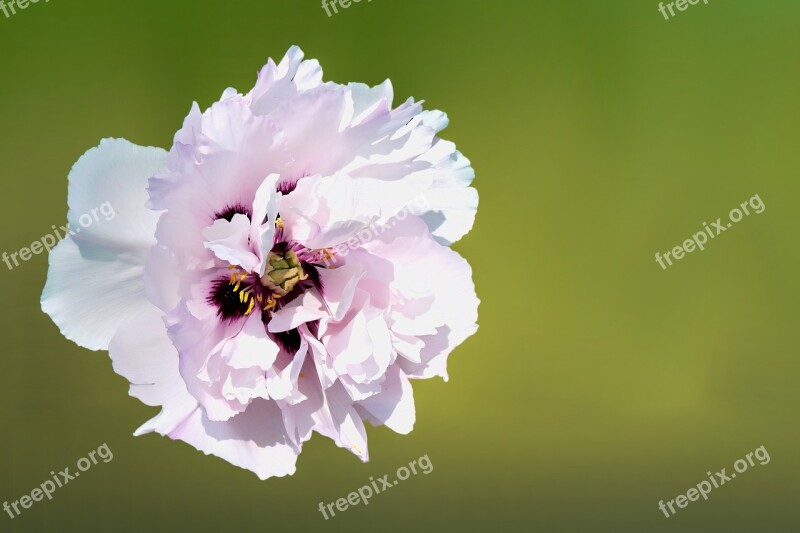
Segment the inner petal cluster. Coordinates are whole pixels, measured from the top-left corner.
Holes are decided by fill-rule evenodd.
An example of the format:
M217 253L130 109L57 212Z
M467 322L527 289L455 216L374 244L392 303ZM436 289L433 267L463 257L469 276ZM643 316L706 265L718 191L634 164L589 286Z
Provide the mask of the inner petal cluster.
M267 334L289 352L295 352L300 344L300 334L295 330L284 332L269 332L268 326L273 314L308 290L315 289L321 293L322 289L318 268L325 268L321 263L331 252L327 250L319 251L311 250L286 238L283 223L279 217L275 219L276 230L272 248L264 252L266 256L262 274L234 264L228 265L226 275L217 274L211 285L206 301L216 308L218 319L229 324L244 320L255 313L259 313ZM252 219L252 210L238 204L230 206L215 216L216 220L223 219L230 221L237 215L244 215Z

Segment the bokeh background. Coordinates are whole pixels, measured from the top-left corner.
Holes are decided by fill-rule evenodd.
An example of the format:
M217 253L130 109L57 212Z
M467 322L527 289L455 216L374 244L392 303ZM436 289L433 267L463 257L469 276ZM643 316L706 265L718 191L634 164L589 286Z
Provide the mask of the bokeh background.
M10 272L0 263L2 370L0 384L0 500L15 500L105 442L115 460L97 466L15 520L0 513L0 531L55 531L385 531L706 532L792 531L798 528L800 362L798 358L798 196L800 84L800 4L794 0L710 0L665 22L653 0L460 0L375 0L354 5L329 19L318 0L180 1L51 0L0 21L0 251L16 252L66 221L66 176L75 159L105 136L124 137L140 144L167 147L194 99L208 107L229 85L247 92L268 56L279 58L292 43L321 61L328 81L394 82L397 103L411 95L449 113L452 124L443 134L473 160L482 201L475 229L456 248L471 261L480 298L480 331L450 357L450 381L415 382L417 425L406 438L379 427L370 431L371 462L365 465L321 436L306 445L294 477L260 482L253 474L156 435L132 438L133 430L157 412L127 395L127 381L113 373L107 353L92 353L67 342L38 306L48 261L42 254ZM653 259L757 193L767 207L664 272ZM763 444L772 458L668 519L657 508L658 501L671 499ZM327 521L316 509L427 453L435 468Z

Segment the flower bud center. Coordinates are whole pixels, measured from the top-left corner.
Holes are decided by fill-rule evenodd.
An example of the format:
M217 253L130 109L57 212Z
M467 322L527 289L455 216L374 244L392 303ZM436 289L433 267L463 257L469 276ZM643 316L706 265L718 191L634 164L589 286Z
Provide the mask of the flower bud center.
M268 264L264 274L261 278L262 284L281 296L285 295L292 291L296 284L308 278L295 252L291 249L278 251L274 249L268 253L267 260Z

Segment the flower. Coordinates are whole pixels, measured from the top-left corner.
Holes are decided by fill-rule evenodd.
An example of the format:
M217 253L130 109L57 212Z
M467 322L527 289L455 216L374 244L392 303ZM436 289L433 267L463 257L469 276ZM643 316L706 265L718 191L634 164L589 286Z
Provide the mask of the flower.
M436 136L447 124L447 116L410 99L394 109L390 81L377 86L323 82L320 66L293 46L277 66L271 59L260 72L254 89L243 95L230 88L204 113L195 102L169 152L108 138L82 156L69 174L69 221L99 201L112 203L118 216L65 239L53 250L41 304L67 338L91 350L109 350L115 371L130 381L130 395L162 411L135 431L137 435L153 432L183 441L265 478L292 474L302 445L316 431L368 461L365 421L407 434L416 422L411 379L447 377L446 360L454 348L476 331L478 303L468 263L448 246L472 229L478 201L470 163L452 144Z

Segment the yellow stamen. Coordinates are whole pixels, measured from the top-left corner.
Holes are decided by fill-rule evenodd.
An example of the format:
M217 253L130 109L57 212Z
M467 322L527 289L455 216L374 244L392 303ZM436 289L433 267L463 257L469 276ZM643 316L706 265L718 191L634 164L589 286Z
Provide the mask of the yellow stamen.
M275 299L276 295L272 294L267 300L266 304L263 309L267 311L276 307L277 303Z
M246 313L244 314L247 316L251 314L255 306L255 300L251 300L250 303L249 307Z

